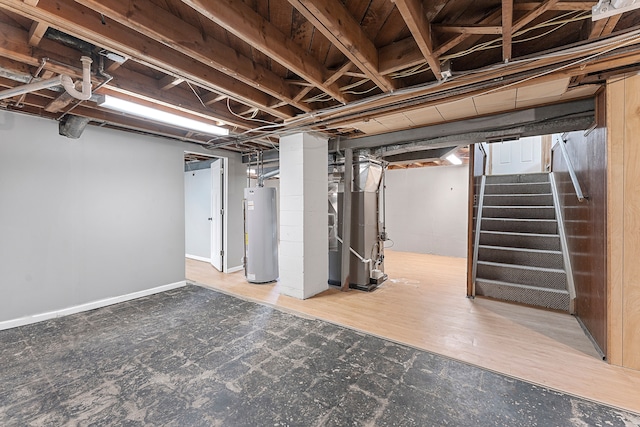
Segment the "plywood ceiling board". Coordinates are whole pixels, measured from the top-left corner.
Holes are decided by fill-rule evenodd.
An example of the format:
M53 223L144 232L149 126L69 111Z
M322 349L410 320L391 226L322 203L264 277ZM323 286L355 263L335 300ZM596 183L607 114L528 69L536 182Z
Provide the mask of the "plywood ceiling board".
M581 86L567 90L561 97L564 100L574 99L591 96L595 94L600 88L600 85L594 85L589 85Z
M556 96L546 97L533 99L523 100L522 101L518 99L516 102L516 108L523 108L556 103L562 100L561 94Z
M469 97L457 101L441 104L436 107L444 119L448 121L471 117L475 116L478 114L474 105L473 98Z
M489 93L485 95L477 96L473 98L474 103L478 114L486 114L512 110L516 107L516 89L507 90Z
M414 123L402 113L398 113L376 119L381 123L389 129L391 130L406 129L410 128L415 127Z
M424 108L418 109L402 112L408 119L412 121L415 126L419 126L424 125L442 122L445 120L437 109L436 107L428 107Z
M350 126L355 128L367 134L375 134L388 132L390 130L386 126L380 123L374 119L370 119L370 120L358 122L351 125Z
M517 102L524 102L537 99L562 95L566 91L570 81L570 77L542 83L534 84L523 87L517 88Z

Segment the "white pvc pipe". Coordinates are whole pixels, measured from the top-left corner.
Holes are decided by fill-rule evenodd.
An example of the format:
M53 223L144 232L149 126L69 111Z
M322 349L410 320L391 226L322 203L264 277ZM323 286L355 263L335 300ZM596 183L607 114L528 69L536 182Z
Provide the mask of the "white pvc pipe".
M0 92L0 100L17 96L31 92L43 89L52 88L50 87L58 86L62 84L62 75L50 79L44 80L5 90Z
M91 95L91 90L92 86L91 81L91 67L92 59L86 56L82 56L81 61L83 65L83 71L82 90L81 92L75 89L75 85L73 81L69 76L65 75L61 76L63 86L68 93L75 98L81 100L86 100L90 99Z
M67 75L61 75L48 79L5 90L0 92L0 100L13 97L40 90L62 85L69 94L75 98L81 100L86 100L90 99L92 86L91 81L91 66L92 60L84 55L81 59L83 66L83 70L82 91L76 90L73 80Z

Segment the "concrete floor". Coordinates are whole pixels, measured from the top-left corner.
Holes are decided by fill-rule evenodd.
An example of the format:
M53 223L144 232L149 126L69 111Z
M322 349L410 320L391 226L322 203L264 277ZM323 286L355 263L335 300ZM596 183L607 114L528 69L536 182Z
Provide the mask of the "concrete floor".
M640 424L640 416L553 391L439 356L316 320L311 320L194 285L88 312L0 332L0 426L49 425L302 426L428 426L433 425L494 426L631 426Z

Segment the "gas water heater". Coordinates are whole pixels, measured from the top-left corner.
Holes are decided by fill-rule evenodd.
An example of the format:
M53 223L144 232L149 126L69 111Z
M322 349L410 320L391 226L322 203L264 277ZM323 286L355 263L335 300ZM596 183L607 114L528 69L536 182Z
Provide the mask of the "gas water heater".
M278 277L278 258L276 189L267 187L244 188L244 267L246 280L253 283L264 283L276 281Z

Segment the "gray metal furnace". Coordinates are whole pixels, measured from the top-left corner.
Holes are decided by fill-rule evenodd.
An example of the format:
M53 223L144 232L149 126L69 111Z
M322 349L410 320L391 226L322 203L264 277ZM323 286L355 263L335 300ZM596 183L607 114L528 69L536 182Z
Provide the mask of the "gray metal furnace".
M383 200L380 196L384 190L381 184L384 168L382 164L374 160L362 158L354 162L353 182L348 185L344 182L344 169L340 170L340 165L334 165L334 170L329 177L329 283L333 285L341 285L341 271L342 263L341 259L343 230L342 211L344 207L344 191L351 188L351 245L349 287L368 291L372 290L386 279L384 272L384 240L386 236L384 229Z
M245 188L244 193L244 265L246 280L252 283L264 283L276 281L278 277L278 248L277 235L276 188L256 187L254 188Z

